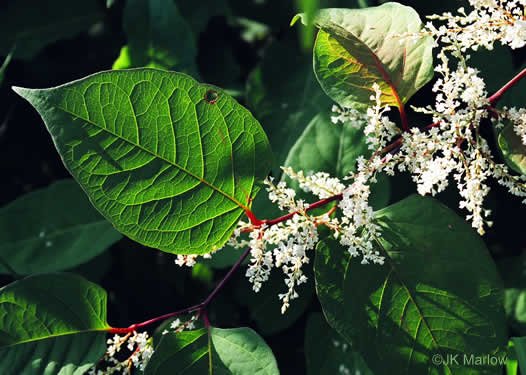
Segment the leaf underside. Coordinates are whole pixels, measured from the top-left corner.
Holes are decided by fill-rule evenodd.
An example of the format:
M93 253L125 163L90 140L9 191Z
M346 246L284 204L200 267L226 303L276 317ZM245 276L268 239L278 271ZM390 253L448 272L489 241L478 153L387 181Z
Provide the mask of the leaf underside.
M314 19L314 24L320 28L314 48L314 69L319 82L326 93L341 106L363 110L371 105L370 95L374 93L372 86L376 82L382 91L381 100L383 105L402 107L412 95L427 83L433 77L432 40L429 36L414 40L410 38L401 39L402 35L408 33L412 34L419 33L422 25L419 16L412 8L395 3L387 3L380 6L363 9L322 9Z

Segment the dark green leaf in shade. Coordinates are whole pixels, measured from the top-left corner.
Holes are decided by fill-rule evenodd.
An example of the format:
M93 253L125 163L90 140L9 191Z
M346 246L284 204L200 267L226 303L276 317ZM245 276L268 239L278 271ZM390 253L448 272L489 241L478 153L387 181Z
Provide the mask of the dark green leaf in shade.
M279 167L283 165L290 149L308 124L318 112L330 110L331 101L320 88L312 71L312 62L309 56L303 54L298 50L285 43L274 43L265 51L265 55L261 65L250 74L247 83L247 98L248 106L261 123L270 138L270 142L275 154L273 173L277 176L280 172Z
M397 369L398 373L419 374L501 374L501 366L469 364L465 362L436 365L432 360L438 356L446 360L449 355L492 355L502 357L506 350L506 331L501 284L495 266L483 241L463 219L434 199L415 195L377 212L377 223L380 227L379 243L386 257L384 265L368 264L364 266L358 258L351 259L345 248L333 239L319 242L315 263L316 288L327 320L362 356L374 373L382 374Z
M86 262L100 254L110 246L121 238L121 234L115 230L111 224L95 210L80 187L73 179L56 182L48 187L25 195L0 209L0 255L18 275L27 275L35 273L45 273L66 270ZM0 273L11 273L7 269L0 264Z
M319 11L314 20L315 25L320 28L314 48L314 68L317 78L325 92L335 101L342 106L362 110L370 106L373 83L378 83L382 92L381 100L383 104L401 108L414 93L433 78L432 37L425 37L415 40L406 37L401 44L399 35L407 33L417 33L421 31L422 24L418 15L412 8L396 3L387 3L380 6L361 9L324 9ZM293 21L300 17L306 22L304 15L297 15Z
M194 76L198 75L195 59L197 54L196 39L192 31L178 10L173 0L128 0L124 12L124 26L128 39L128 44L122 48L120 56L113 65L113 69L122 69L140 67L148 67L185 72Z
M255 184L266 176L270 166L271 157L268 141L261 127L248 111L217 87L199 83L185 74L148 69L103 72L54 88L37 90L13 88L39 111L66 166L87 193L92 203L119 231L142 244L169 252L183 254L203 254L221 246L228 240L240 217L248 208L258 188ZM217 101L206 100L211 91L217 93Z
M144 372L145 375L162 375L171 373L180 375L191 374L238 375L244 374L259 375L278 375L279 371L274 357L268 345L251 328L222 329L216 328L210 328L210 338L207 334L207 330L203 328L195 331L187 331L176 334L170 333L163 335L158 345ZM210 357L210 348L213 353Z
M88 0L80 2L65 0L44 1L34 0L19 0L15 1L8 1L0 13L0 56L6 56L16 43L15 58L30 59L47 45L61 39L73 37L80 32L85 30L102 19L103 15L102 8L98 0Z
M515 133L514 124L508 121L504 128L500 132L498 136L498 145L506 163L510 168L519 173L526 174L526 147L522 142L521 137Z
M328 325L321 313L313 313L308 318L305 336L305 354L307 369L307 375L332 374L365 375L373 375L359 354L335 331Z
M365 141L365 137L362 129L357 129L347 124L333 124L330 119L330 113L326 111L316 115L308 125L290 150L284 165L291 168L296 172L301 170L307 175L321 171L329 173L333 177L343 178L356 170L356 161L359 156L370 157L371 153ZM374 209L380 209L388 203L390 196L390 182L386 175L379 174L377 183L373 185L370 201ZM304 199L308 202L312 202L312 197L307 198L306 194L300 191L298 181L292 181L287 177L286 182L299 193L299 197Z
M106 292L98 286L80 277L70 274L55 273L33 276L14 282L0 289L0 363L0 374L5 375L82 375L103 356L106 350L105 335L109 327L106 321Z

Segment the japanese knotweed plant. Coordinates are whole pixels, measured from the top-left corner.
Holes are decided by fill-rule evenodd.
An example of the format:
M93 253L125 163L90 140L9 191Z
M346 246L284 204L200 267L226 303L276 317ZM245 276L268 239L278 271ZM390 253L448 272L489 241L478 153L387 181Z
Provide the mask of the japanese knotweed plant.
M39 111L68 170L83 189L93 206L121 233L141 244L177 255L176 264L193 266L199 258L242 247L244 253L208 298L200 304L123 328L110 327L106 321L106 291L74 275L53 273L27 277L0 290L0 374L101 374L124 373L165 374L278 374L277 364L267 344L249 328L221 329L210 326L206 308L231 275L249 258L246 274L256 293L278 268L284 273L285 289L276 291L284 314L308 278L301 268L313 258L317 294L327 321L347 343L368 365L367 374L499 374L506 355L507 338L501 284L494 264L481 237L491 222L491 212L483 206L491 178L519 197L526 196L526 108L496 108L500 98L526 75L526 69L490 95L478 70L470 66L469 54L498 43L516 49L526 45L526 20L523 0L468 0L472 9L432 16L425 26L412 8L395 3L361 9L322 9L310 20L319 29L314 48L314 72L324 92L334 101L332 118L321 114L313 119L285 158L273 157L267 135L253 115L220 88L200 83L186 74L145 68L103 72L51 89L13 88ZM392 174L410 172L418 193L375 212L371 199ZM338 141L332 146L341 148L336 174L348 165L343 179L324 170L292 169L310 157L323 158L324 149L319 144L336 132ZM410 123L404 105L434 77L435 103L413 109L429 116L426 124ZM457 186L466 221L431 197L452 184ZM262 216L253 200L264 193L284 214L278 218ZM6 266L25 274L13 248L4 250ZM153 338L139 330L172 317ZM497 144L480 133L483 126L495 129ZM297 188L318 198L308 202ZM499 148L507 166L493 154ZM351 373L344 363L337 369L341 373ZM285 165L276 173L275 160ZM129 354L122 357L121 347L127 347ZM467 360L447 360L468 355Z

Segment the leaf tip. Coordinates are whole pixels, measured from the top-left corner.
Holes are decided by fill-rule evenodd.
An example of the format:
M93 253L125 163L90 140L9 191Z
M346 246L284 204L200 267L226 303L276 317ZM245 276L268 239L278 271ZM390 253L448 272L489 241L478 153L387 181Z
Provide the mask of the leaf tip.
M24 98L26 98L27 93L32 90L26 88L14 86L11 86L12 90L20 96Z

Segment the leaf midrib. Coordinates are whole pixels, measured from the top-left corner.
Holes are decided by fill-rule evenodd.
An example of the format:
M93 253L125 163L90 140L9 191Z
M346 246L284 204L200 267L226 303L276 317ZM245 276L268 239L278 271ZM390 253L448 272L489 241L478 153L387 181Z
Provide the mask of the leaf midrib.
M226 193L202 178L191 172L178 164L167 159L145 148L140 145L117 134L108 129L97 124L92 121L81 116L73 113L57 105L57 109L61 110L69 115L80 119L98 128L123 141L128 143L153 156L175 167L216 191L224 196L229 199L245 211L249 211L249 209L244 205L232 196Z

